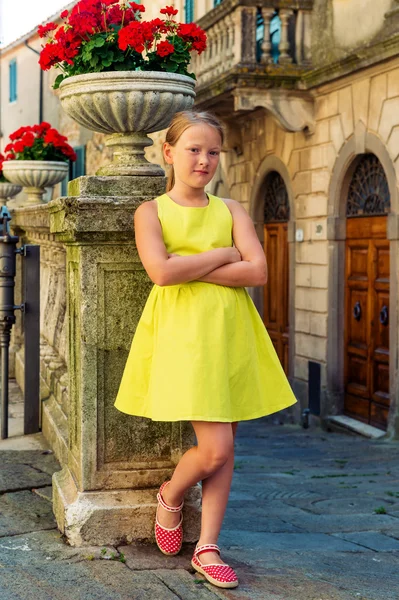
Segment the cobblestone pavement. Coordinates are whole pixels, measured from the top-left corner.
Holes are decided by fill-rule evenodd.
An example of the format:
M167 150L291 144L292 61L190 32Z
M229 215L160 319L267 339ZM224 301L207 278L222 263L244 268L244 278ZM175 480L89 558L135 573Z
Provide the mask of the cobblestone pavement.
M272 425L264 419L240 424L237 440L235 468L232 492L220 541L224 557L238 572L241 585L234 591L218 591L190 571L191 546L187 545L178 557L166 558L152 545L133 544L116 548L72 548L65 544L55 525L51 508L51 475L59 466L39 435L0 442L0 599L5 600L170 600L350 600L399 600L399 444L290 426Z

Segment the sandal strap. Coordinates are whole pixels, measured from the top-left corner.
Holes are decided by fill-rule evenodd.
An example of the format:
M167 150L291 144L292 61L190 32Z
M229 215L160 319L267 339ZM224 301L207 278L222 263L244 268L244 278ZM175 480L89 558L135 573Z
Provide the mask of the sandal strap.
M203 545L196 547L194 554L194 556L198 556L200 554L204 552L211 551L216 551L220 556L220 548L215 544L205 544L207 545Z
M161 492L158 492L157 496L157 500L166 511L174 513L182 510L184 504L183 500L180 505L177 507L173 507L167 504L166 503L163 499Z

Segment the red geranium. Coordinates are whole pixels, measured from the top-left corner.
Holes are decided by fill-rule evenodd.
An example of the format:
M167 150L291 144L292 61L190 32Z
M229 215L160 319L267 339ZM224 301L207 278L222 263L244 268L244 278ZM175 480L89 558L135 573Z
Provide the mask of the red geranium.
M190 53L194 50L200 54L206 47L206 36L204 31L194 23L184 25L173 20L178 11L172 6L166 6L160 10L162 19L158 18L148 21L142 21L142 13L146 11L144 5L128 0L79 0L70 11L64 10L61 14L62 24L54 31L54 24L50 23L39 28L40 35L48 37L40 55L39 63L43 71L55 66L63 72L56 78L54 88L58 87L62 80L69 76L103 71L140 70L165 71L194 76L188 72Z
M9 182L3 174L3 163L6 161L11 160L14 158L9 154L5 156L4 155L0 153L0 182ZM7 149L4 150L7 152Z
M174 51L174 45L167 41L163 41L158 44L157 49L157 54L162 57L167 56L173 53Z
M160 10L160 13L163 14L170 16L175 16L178 12L178 10L171 6L166 6L165 8Z
M47 122L43 122L32 126L21 127L9 136L11 142L5 146L5 151L9 152L8 159L27 160L51 160L55 161L76 160L76 154L73 149L67 142L67 137L63 136Z
M58 27L56 23L51 22L43 26L41 25L39 25L38 29L38 33L39 37L43 38L44 37L51 31L55 30Z

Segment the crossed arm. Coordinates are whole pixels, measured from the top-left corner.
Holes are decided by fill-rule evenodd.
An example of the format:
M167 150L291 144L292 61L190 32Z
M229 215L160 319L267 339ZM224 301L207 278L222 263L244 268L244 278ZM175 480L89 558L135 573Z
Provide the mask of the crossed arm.
M140 258L149 276L154 283L160 286L173 285L197 280L231 287L262 286L267 282L267 268L266 261L262 247L258 239L252 222L245 210L239 203L232 200L225 201L233 215L233 238L235 247L218 248L194 255L186 256L168 255L163 239L161 226L158 219L156 202L152 201L142 204L136 211L134 220L135 226L136 243Z

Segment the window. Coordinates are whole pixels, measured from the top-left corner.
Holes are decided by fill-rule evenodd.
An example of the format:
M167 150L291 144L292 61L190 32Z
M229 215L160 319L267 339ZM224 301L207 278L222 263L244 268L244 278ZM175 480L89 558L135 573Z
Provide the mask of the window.
M61 186L61 195L66 197L67 193L67 186L68 182L78 177L86 174L85 153L85 146L78 146L73 148L77 155L77 161L69 163L69 172L67 177L62 181Z
M185 0L184 10L185 12L185 19L186 23L190 23L193 22L194 18L194 0Z
M221 4L222 0L214 0L214 7L220 4Z
M9 102L13 102L17 100L17 63L15 59L14 59L10 61L9 66Z

